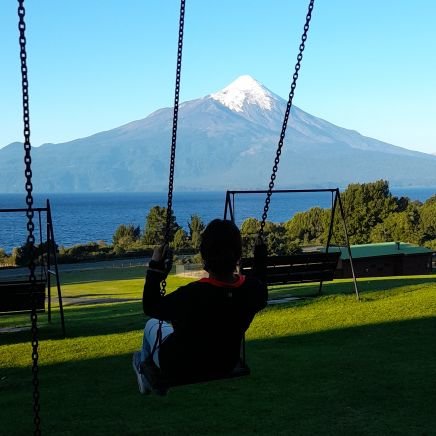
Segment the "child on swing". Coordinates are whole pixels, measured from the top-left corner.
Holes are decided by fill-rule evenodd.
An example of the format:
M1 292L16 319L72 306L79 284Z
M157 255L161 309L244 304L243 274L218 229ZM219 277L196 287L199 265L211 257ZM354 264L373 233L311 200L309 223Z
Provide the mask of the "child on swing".
M145 326L141 351L133 354L133 367L136 373L140 392L147 393L151 391L151 386L141 371L141 366L146 360L151 361L166 374L177 376L185 376L230 373L239 361L241 342L256 313L266 306L268 294L266 283L261 280L263 275L263 260L266 255L265 247L260 244L255 252L255 267L254 276L246 277L235 272L242 253L242 243L239 229L232 221L216 219L209 223L202 235L200 251L205 269L210 276L188 284L165 296L160 294L160 282L166 278L171 266L171 252L164 246L156 247L149 265L143 292L143 309L145 314L151 317ZM163 321L159 334L159 320Z

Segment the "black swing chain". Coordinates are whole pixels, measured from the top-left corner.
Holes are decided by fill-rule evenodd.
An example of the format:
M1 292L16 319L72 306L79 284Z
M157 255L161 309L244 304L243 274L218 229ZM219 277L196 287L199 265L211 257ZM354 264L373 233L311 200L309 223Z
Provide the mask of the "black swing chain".
M181 0L179 21L178 44L177 59L176 76L174 101L173 118L172 135L171 150L169 176L167 209L166 212L166 223L164 239L164 244L169 245L172 227L172 205L174 181L175 160L176 154L177 131L179 107L179 100L181 79L182 57L184 26L185 4L185 0ZM161 286L161 295L164 296L166 292L166 280L163 280Z
M29 280L31 284L32 296L31 324L32 340L32 351L33 399L34 423L34 435L41 435L40 424L40 401L38 371L38 334L36 304L36 285L35 264L34 260L35 252L35 246L34 225L33 221L34 215L32 190L33 192L31 161L30 126L29 105L28 78L26 44L26 39L25 35L26 25L24 19L25 15L24 0L18 0L19 32L20 55L22 83L22 97L24 132L24 147L25 155L24 159L25 167L25 188L27 193L26 200L27 208L26 215L28 220L27 225L28 236L27 237L27 246L29 250Z
M310 23L315 0L310 0L306 17L306 21L304 27L304 31L302 35L294 73L284 118L273 167L266 197L258 236L260 240L262 240L269 209L272 193L274 186L282 149L284 142L288 122L290 114L300 68L304 50Z

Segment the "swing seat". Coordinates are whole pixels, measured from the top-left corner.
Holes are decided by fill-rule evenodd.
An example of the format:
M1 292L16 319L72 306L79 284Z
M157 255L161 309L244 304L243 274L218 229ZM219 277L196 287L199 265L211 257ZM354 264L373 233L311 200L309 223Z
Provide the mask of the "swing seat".
M29 281L11 281L0 283L0 315L3 315L11 313L27 313L31 311L33 306L32 285ZM45 296L46 280L36 280L33 291L35 294L35 307L37 312L45 312Z
M330 281L333 280L338 261L340 256L340 252L330 252L328 253L316 252L307 253L284 256L269 256L266 261L266 280L268 285L285 284L289 284ZM240 272L245 275L251 275L254 264L254 258L242 258L240 264Z
M154 393L165 396L170 388L179 386L195 384L225 379L237 378L250 375L250 368L240 360L234 369L229 372L219 372L199 374L167 374L157 367L152 359L147 359L141 366L141 372L146 377L150 384Z

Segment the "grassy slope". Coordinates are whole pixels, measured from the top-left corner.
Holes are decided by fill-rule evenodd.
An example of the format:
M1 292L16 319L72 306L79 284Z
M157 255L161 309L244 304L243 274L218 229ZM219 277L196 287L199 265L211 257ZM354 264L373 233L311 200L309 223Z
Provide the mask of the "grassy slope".
M167 397L142 397L137 392L135 378L130 366L131 353L140 346L143 321L140 300L93 306L71 306L66 308L68 338L63 340L58 337L60 329L56 318L51 326L46 325L46 316L41 316L40 373L43 429L45 434L146 434L147 430L156 434L351 434L355 435L416 434L435 434L436 418L434 413L436 368L435 338L436 334L436 276L367 281L360 283L363 298L358 303L352 295L340 294L351 289L348 282L336 282L326 287L327 296L297 304L269 307L256 318L247 335L247 353L253 375L239 380L217 382L173 389ZM0 393L0 434L29 434L31 430L31 396L30 349L27 332L1 334ZM88 282L86 275L65 277L64 294L69 295L81 294L118 297L140 298L142 279L130 272L122 280L107 282ZM171 278L169 291L187 280ZM1 318L2 323L20 323L20 318ZM274 291L287 294L287 288ZM104 275L92 279L104 279Z

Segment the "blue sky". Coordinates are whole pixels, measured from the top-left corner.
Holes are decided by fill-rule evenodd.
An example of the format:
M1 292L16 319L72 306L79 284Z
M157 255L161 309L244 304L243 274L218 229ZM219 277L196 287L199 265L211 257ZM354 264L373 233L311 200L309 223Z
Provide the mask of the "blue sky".
M62 2L51 0L26 0L32 143L35 147L46 142L64 142L118 126L146 116L158 108L172 106L179 5L177 0L113 0L99 1L79 0ZM368 0L362 1L316 0L312 22L294 104L308 112L340 126L356 130L365 135L407 148L436 154L436 27L434 23L436 4L433 0ZM280 96L287 98L308 0L220 0L187 0L181 96L182 101L198 98L221 89L242 74L249 74ZM1 0L0 8L0 147L22 139L20 81L16 0Z

